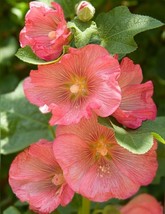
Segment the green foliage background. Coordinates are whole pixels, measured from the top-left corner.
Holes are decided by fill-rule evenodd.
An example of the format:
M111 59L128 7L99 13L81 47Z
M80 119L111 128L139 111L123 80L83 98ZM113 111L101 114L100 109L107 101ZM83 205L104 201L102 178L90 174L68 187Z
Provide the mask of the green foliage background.
M28 5L29 1L13 0L5 0L1 2L0 13L0 34L1 38L0 43L0 94L4 94L12 91L16 88L20 81L28 75L31 69L35 69L37 66L25 63L14 56L19 47L19 33L24 25L24 17L29 7ZM127 55L135 61L135 63L139 63L143 69L144 81L152 80L154 84L154 97L158 110L158 116L165 116L165 57L165 34L164 27L148 31L135 36L135 40L138 45L138 49L134 52ZM165 0L95 0L91 0L91 3L96 7L96 13L95 17L102 12L106 12L117 6L123 5L128 6L132 13L151 16L165 23L164 16ZM2 163L1 166L1 179L0 183L1 189L1 197L0 206L3 214L8 214L29 214L34 212L29 211L27 205L19 202L12 192L8 184L8 173L9 167L13 159L16 155L16 153L8 155L2 155L1 158ZM156 177L152 184L147 187L142 187L138 192L146 192L154 195L157 199L163 203L163 198L165 186L164 169L162 166L158 170L159 175L163 177ZM74 5L72 0L58 0L57 2L61 3L65 10L65 14L68 20L74 17ZM68 214L75 213L80 204L79 200L79 196L76 195L73 201L73 203L66 208L60 208L59 212L63 214ZM105 207L109 203L113 204L117 203L124 204L128 201L110 200L109 202L97 204L98 203L92 203L92 209ZM158 155L161 166L165 165L165 148L159 143ZM10 129L12 130L16 125L11 124ZM3 99L1 104L2 108L5 101ZM5 130L1 130L2 138Z

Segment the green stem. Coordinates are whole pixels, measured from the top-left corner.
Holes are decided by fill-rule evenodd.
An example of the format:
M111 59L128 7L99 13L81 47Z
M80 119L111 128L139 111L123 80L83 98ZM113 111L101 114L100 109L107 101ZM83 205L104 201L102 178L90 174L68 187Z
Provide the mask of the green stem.
M86 198L83 197L82 199L82 203L81 214L90 214L90 201Z

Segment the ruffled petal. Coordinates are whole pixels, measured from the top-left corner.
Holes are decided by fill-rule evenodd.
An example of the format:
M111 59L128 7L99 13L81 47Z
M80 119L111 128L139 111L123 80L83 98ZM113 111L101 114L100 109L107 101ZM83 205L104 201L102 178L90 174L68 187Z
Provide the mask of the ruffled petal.
M143 78L142 73L142 71L139 65L137 64L135 65L132 60L131 61L128 57L124 57L126 58L123 58L120 65L121 71L121 72L118 82L119 80L119 84L121 88L122 88L128 85L140 84L141 83Z
M155 103L154 103L152 98L153 92L153 85L151 81L149 81L143 84L133 85L129 85L123 88L122 91L122 100L120 105L116 112L114 112L113 116L122 124L130 128L137 128L142 125L142 121L147 120L154 120L156 117L156 113L157 111Z
M102 47L98 45L88 45L84 47L76 50L72 48L70 49L70 53L64 55L59 62L43 66L39 66L37 71L31 70L30 77L25 80L23 85L25 94L29 101L33 104L37 105L43 113L52 112L52 117L50 121L51 125L59 124L64 125L68 125L72 123L78 123L83 118L89 118L93 111L99 115L105 117L111 115L119 106L121 99L121 92L117 81L120 71L119 63ZM71 87L76 85L75 84L80 84L80 88L82 87L85 93L81 91L76 94L72 93ZM90 51L93 50L94 54ZM89 56L91 53L91 59ZM78 86L77 85L79 91L79 85Z

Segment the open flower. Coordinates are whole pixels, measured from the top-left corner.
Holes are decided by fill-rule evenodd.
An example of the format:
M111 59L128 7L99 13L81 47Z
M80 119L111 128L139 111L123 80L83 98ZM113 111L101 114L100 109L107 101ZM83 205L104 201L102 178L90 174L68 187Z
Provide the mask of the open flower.
M117 80L120 70L118 61L111 56L104 48L98 45L93 45L91 44L79 49L70 48L69 53L64 55L59 62L38 67L38 70L31 71L30 77L25 80L24 85L24 91L27 98L30 102L40 107L40 109L43 113L52 112L52 117L50 121L51 125L59 124L66 125L73 123L78 123L82 117L89 118L93 110L98 115L104 117L111 115L119 106L121 99L120 88Z
M120 123L130 128L137 128L142 125L142 121L147 120L154 120L156 116L156 111L157 113L156 107L152 99L153 91L153 85L151 81L141 84L143 78L141 69L139 65L135 65L129 58L125 57L122 61L120 67L121 65L121 74L118 80L121 88L122 99L119 108L115 111L113 115L118 121Z
M148 194L140 194L134 198L126 205L121 208L120 211L121 214L163 214L163 209L159 202L152 196Z
M9 182L11 187L13 191L21 201L25 201L29 203L31 209L41 214L47 214L51 212L55 209L60 205L64 206L68 204L71 200L74 194L73 190L71 189L65 181L62 170L56 160L53 153L53 146L52 142L49 142L43 139L38 142L32 145L27 149L20 153L14 160L10 168L9 175Z
M57 160L62 169L66 180L73 190L94 201L102 202L112 198L125 199L136 193L141 185L147 185L151 182L155 175L157 168L156 151L155 153L156 145L156 141L153 146L147 153L139 155L130 152L117 144L113 129L108 128L97 123L97 118L93 116L89 119L82 119L79 124L67 126L58 126L56 133L57 137L54 142L54 152Z
M21 47L25 47L26 45L30 46L36 55L41 58L45 60L51 60L55 59L59 57L62 51L64 45L68 44L70 40L69 38L71 33L70 32L67 28L67 25L65 20L64 17L63 11L60 5L54 2L52 2L52 7L54 7L54 9L47 6L46 4L41 2L34 1L30 3L30 9L27 13L25 19L25 26L20 33L20 41Z

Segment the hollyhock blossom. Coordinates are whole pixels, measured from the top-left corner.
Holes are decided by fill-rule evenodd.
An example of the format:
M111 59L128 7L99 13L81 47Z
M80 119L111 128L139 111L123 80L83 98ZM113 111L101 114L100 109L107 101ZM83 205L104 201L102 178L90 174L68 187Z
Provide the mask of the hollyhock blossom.
M27 13L25 19L25 27L21 30L20 35L20 41L21 47L25 47L26 45L30 46L36 55L41 58L45 60L51 60L55 59L59 57L62 51L64 45L68 44L70 40L70 32L65 21L63 11L60 5L54 2L52 2L52 8L48 7L45 3L34 1L30 3L30 9Z
M133 64L133 61L126 57L122 60L120 67L121 67L121 74L118 80L121 88L122 98L121 103L119 107L115 112L113 115L117 120L120 123L130 128L134 129L139 127L142 123L142 121L147 120L154 120L156 116L156 111L157 113L156 107L151 97L152 97L153 93L153 85L151 81L142 84L142 71L139 65L137 65Z
M31 71L30 75L31 76L24 81L24 91L27 98L30 102L40 107L40 109L43 113L52 112L52 117L50 121L51 125L59 124L66 125L79 122L82 117L89 118L93 110L98 115L104 117L111 115L119 106L121 99L120 88L117 80L120 70L118 61L109 54L106 49L98 45L93 45L91 44L79 49L70 48L69 53L64 55L59 62L38 67L38 70Z
M141 185L148 185L154 177L157 169L157 162L155 148L156 150L156 141L152 148L146 153L141 155L133 154L119 145L116 141L113 129L98 124L97 119L94 114L90 119L82 119L79 124L69 125L71 126L58 126L56 133L57 137L54 142L54 152L58 162L62 169L66 180L73 190L93 201L102 202L112 198L125 199L136 193Z
M152 196L148 194L142 194L137 196L133 199L126 205L121 208L120 211L121 214L163 214L163 209L159 202Z
M30 208L38 213L43 214L47 214L51 212L55 209L60 205L64 206L68 204L71 200L74 194L73 190L69 187L64 178L63 173L53 154L53 146L52 142L49 142L43 139L38 142L32 145L27 149L20 153L14 160L11 165L9 173L9 182L11 187L13 191L20 200L24 202L25 201L30 204Z

